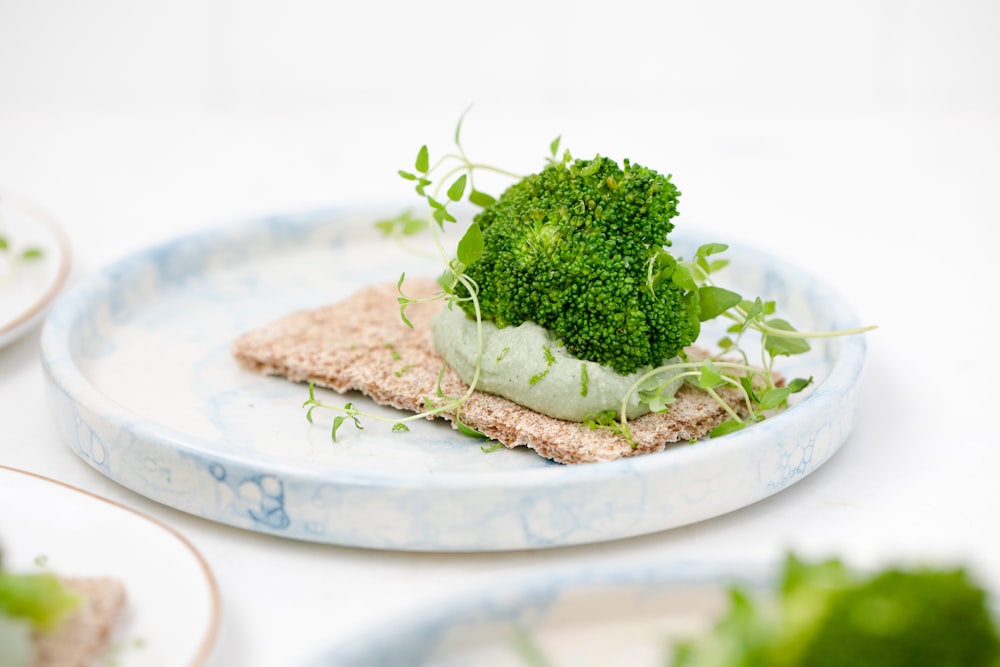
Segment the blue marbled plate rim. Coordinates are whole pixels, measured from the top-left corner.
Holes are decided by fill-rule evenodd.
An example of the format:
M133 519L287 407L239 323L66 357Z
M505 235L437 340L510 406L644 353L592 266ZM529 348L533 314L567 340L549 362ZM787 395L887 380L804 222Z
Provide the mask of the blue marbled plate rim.
M362 520L320 536L296 528L293 520L276 523L256 517L237 516L159 495L157 490L117 481L154 500L211 520L295 539L374 548L427 551L484 551L550 547L612 540L662 530L723 514L768 497L813 472L843 443L856 422L858 392L865 363L866 345L863 335L839 339L836 359L827 375L810 394L777 417L737 433L660 453L605 463L574 466L554 465L513 472L479 472L473 477L443 472L420 476L403 473L333 474L270 462L264 468L253 458L207 451L201 442L170 426L146 421L142 416L126 410L94 388L73 361L72 341L75 325L90 305L130 274L153 264L167 262L175 253L211 251L246 242L262 234L291 240L320 226L341 224L343 217L359 214L357 210L325 209L235 222L162 243L120 260L64 293L51 310L42 332L42 359L50 400L57 416L68 404L75 418L128 424L145 446L176 452L197 462L210 475L214 465L239 471L244 475L278 475L289 487L336 484L340 489L357 493L360 503L386 491L407 493L414 497L457 506L456 493L496 495L497 500L515 502L525 493L544 493L547 502L568 504L588 496L596 489L638 479L645 485L732 454L744 455L770 447L778 428L783 433L808 438L817 418L833 415L845 420L822 460L809 461L776 482L758 480L757 488L741 490L735 497L679 517L646 516L645 510L609 525L585 526L578 530L535 525L517 528L463 535L452 529L470 525L471 518L456 519L454 526L429 523L425 535L366 535ZM838 328L858 325L856 315L834 290L792 265L753 248L731 244L731 250L750 254L769 266L782 266L819 297ZM436 521L409 513L399 516L400 521ZM386 208L363 213L366 220L386 216ZM63 424L59 432L70 445L72 424ZM89 460L90 464L110 477L109 471ZM682 241L686 234L674 234Z
M599 596L608 590L643 596L656 592L699 589L725 593L735 586L745 589L766 590L780 572L780 561L680 560L673 561L642 561L624 565L579 565L564 569L545 568L534 573L512 577L480 586L467 593L449 596L415 611L406 611L370 625L354 636L336 643L307 660L302 667L403 667L411 665L430 665L450 633L478 632L486 636L486 641L496 641L515 627L531 627L543 621L560 597L571 594ZM589 609L584 612L597 618L598 611Z

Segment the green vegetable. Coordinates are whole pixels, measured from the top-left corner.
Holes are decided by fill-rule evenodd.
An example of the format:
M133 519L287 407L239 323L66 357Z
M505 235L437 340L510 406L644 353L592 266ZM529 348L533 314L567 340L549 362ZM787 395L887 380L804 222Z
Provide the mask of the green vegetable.
M680 193L669 177L625 160L620 164L606 157L574 161L566 151L559 159L559 138L552 142L546 166L539 173L523 176L469 159L460 141L463 114L454 132L455 151L433 161L426 144L419 149L411 170L397 171L426 203L425 220L408 211L394 219L377 221L377 228L398 242L429 230L445 267L438 294L416 300L404 293L405 273L397 283L401 320L411 327L405 308L419 302L443 300L462 309L475 322L480 355L462 396L445 396L439 386L437 400L427 401L427 410L400 420L406 422L451 412L457 416L482 376L483 320L490 320L500 328L531 321L547 330L571 355L627 375L645 368L622 400L617 419L611 409L583 422L587 427L608 429L632 442L627 411L634 396L652 411L669 411L673 392L667 386L679 378L703 390L725 409L729 418L711 433L723 435L764 419L767 411L785 408L790 395L806 388L812 379L794 379L784 388L776 383L773 365L777 357L808 352L808 338L859 333L874 327L831 332L798 332L788 321L775 317L776 305L759 297L751 299L714 284L712 276L729 262L717 256L728 248L722 243L705 243L691 259L675 258L668 250ZM702 322L721 317L732 322L714 357L664 365L697 340ZM446 224L459 221L448 207L463 200L480 208L451 252L441 238ZM360 417L383 419L351 407L321 403L310 386L307 419L317 407L341 413L334 421L331 436L348 419L361 429ZM511 178L514 182L498 199L478 189L474 176L482 171ZM739 344L745 333L752 330L760 335L762 367L751 363ZM723 399L719 388L735 389L741 398L739 409ZM544 380L552 362L527 379L532 386ZM588 378L582 377L580 394L588 394Z
M0 613L13 617L26 619L39 629L46 631L56 628L65 616L79 604L78 597L67 591L58 578L49 574L18 575L0 572Z
M575 357L608 366L625 375L643 366L657 366L697 339L700 325L697 295L671 280L650 279L650 266L676 264L665 252L680 193L668 177L625 160L622 166L607 157L572 161L568 155L560 162L551 161L540 173L527 176L506 190L493 205L486 208L473 218L482 235L482 255L466 269L467 276L479 287L478 298L482 316L501 327L532 321L550 331ZM467 314L475 318L474 303L468 300L461 302ZM459 298L470 296L464 283L455 290Z
M984 593L963 569L894 568L868 575L853 573L839 560L808 564L791 555L786 562L775 601L740 587L732 590L730 610L710 634L678 645L670 665L680 667L1000 667L1000 637Z

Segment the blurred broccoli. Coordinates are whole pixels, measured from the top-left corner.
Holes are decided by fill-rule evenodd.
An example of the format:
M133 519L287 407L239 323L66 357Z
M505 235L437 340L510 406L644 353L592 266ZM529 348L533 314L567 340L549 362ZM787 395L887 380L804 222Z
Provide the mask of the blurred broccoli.
M755 598L743 589L733 590L731 608L712 634L679 645L670 665L678 667L1000 667L1000 638L983 590L973 583L964 569L890 569L864 577L852 573L838 560L811 565L789 556L776 601Z
M697 290L687 290L670 278L676 263L665 249L680 193L668 177L625 160L622 166L600 155L591 160L571 160L568 156L561 161L552 160L540 173L521 179L475 217L483 236L484 247L481 259L468 268L467 275L477 283L482 316L502 328L531 321L550 331L575 357L609 366L624 375L673 357L697 338L700 328ZM475 315L471 302L462 303L468 315ZM459 296L468 295L460 286Z

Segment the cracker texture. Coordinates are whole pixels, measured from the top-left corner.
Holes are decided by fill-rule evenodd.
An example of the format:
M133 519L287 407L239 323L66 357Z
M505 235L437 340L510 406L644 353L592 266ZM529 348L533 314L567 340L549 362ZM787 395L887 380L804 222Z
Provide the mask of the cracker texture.
M443 306L440 302L407 306L406 314L414 326L410 329L401 321L395 282L366 287L341 302L313 310L299 311L243 334L233 342L232 351L239 363L248 370L300 382L309 382L341 392L358 390L378 403L413 412L426 410L425 397L435 397L443 360L434 349L429 322ZM510 448L526 445L544 457L566 464L608 461L657 451L704 437L710 430L727 418L726 412L706 393L684 386L668 412L645 415L629 422L635 446L607 429L591 429L581 424L548 417L501 397L476 390L461 409L461 422ZM469 387L448 367L440 380L443 391L450 396L462 396ZM408 279L403 288L408 296L434 293L434 281ZM455 423L455 414L442 412L441 417Z
M60 625L56 631L38 634L35 639L36 655L35 667L94 667L105 664L104 659L107 653L112 633L125 608L126 602L126 591L121 581L108 577L71 577L62 579L64 586L71 592L80 596L82 603Z

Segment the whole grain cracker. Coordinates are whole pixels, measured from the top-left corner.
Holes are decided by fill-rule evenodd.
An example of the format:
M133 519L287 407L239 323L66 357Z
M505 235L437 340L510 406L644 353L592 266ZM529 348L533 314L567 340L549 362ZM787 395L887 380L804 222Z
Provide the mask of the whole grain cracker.
M104 660L109 650L111 636L124 611L127 597L124 584L117 579L109 577L66 577L62 581L67 590L80 597L80 605L66 617L55 631L37 633L34 639L36 654L35 667L89 667L100 664L106 664Z
M342 393L355 389L381 404L417 413L426 410L428 397L435 397L440 376L442 390L449 396L461 396L469 388L450 367L441 374L444 362L434 349L429 322L443 306L441 302L411 304L405 311L414 328L407 327L401 320L395 282L366 287L337 304L296 312L241 335L235 340L231 351L242 366L254 372L280 376L296 382L310 382ZM660 451L672 445L700 439L729 417L723 408L706 393L684 386L667 412L647 414L629 422L633 443L607 429L592 429L579 423L552 418L495 395L475 390L460 409L461 422L510 448L526 446L545 457L561 463L601 462ZM436 284L430 279L409 279L405 286L407 295L417 297L435 292ZM454 413L438 414L456 426ZM738 407L736 396L730 393L725 398Z

